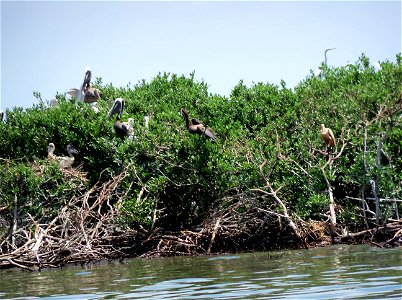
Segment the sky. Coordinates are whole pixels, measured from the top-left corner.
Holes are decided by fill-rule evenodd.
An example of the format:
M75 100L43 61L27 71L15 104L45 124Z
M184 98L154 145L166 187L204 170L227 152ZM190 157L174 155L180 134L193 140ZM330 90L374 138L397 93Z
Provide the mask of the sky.
M0 108L4 111L16 106L28 108L39 102L33 95L34 90L40 92L44 100L49 100L73 87L81 87L85 68L90 67L92 71L92 78L101 77L104 84L111 83L116 87L125 87L129 84L133 85L144 79L150 81L161 72L165 72L188 76L195 71L195 80L207 82L210 93L228 96L241 79L248 86L258 82L277 84L283 79L290 88L294 87L319 66L324 59L324 48L337 47L328 53L328 66L335 67L356 62L363 52L372 62L389 60L395 62L397 53L401 53L401 1L185 1L7 1L1 0L1 89Z

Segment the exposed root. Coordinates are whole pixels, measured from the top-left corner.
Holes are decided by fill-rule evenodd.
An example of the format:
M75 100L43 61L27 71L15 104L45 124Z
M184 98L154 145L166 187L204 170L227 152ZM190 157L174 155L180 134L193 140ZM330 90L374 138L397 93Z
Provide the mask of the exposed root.
M59 267L67 263L83 263L94 260L126 257L125 249L130 248L137 235L136 231L129 230L122 232L115 224L121 198L114 191L127 174L125 172L102 184L96 184L91 189L80 196L75 197L66 203L55 218L49 222L42 220L35 220L31 215L17 230L13 230L0 242L0 268L15 266L26 269L33 270L49 267ZM63 170L64 176L84 176L79 171Z

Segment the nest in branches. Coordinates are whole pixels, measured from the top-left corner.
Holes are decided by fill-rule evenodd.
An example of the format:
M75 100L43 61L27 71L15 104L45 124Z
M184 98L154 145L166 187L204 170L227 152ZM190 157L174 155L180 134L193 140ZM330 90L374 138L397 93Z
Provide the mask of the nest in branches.
M88 191L79 196L73 198L65 204L54 219L49 222L44 222L29 215L23 225L15 226L0 243L0 268L17 266L26 269L32 270L47 267L59 267L67 263L82 263L102 259L113 259L123 257L125 248L130 248L133 241L137 235L136 231L130 230L122 231L115 225L119 207L120 198L116 196L115 189L127 174L123 173L102 184L96 184ZM85 174L75 169L63 170L64 176L85 179Z

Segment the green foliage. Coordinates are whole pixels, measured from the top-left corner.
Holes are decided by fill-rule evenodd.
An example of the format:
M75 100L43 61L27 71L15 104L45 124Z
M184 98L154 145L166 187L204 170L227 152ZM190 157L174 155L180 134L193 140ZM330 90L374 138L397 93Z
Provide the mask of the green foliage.
M114 193L123 200L119 224L130 227L143 226L149 228L156 212L158 226L177 228L200 224L217 201L228 195L245 192L266 185L258 167L265 161L264 174L275 188L282 187L278 195L291 211L306 219L326 219L328 200L327 188L321 169L327 159L319 131L321 122L332 129L337 139L335 154L345 145L342 155L333 162L326 172L341 212L342 222L355 222L360 203L344 202L345 196L360 197L362 189L369 197L368 180L375 178L379 180L381 197L401 198L402 166L402 138L401 115L402 71L401 56L397 54L397 63L382 62L380 72L371 67L368 58L363 55L354 65L338 68L323 68L323 80L310 74L292 90L283 82L278 86L259 82L247 88L241 80L233 89L229 98L210 94L206 83L194 81L194 72L188 76L160 73L149 82L144 81L118 88L97 78L95 86L101 90L102 100L97 104L101 112L95 113L87 104L77 103L58 94L59 107L47 107L42 101L26 110L17 107L7 111L7 120L0 125L0 158L7 163L0 165L0 204L12 211L14 195L18 197L19 205L31 214L56 213L61 200L73 197L77 182L67 180L55 164L47 163L47 144L53 142L56 146L55 155L66 155L66 144L72 144L79 152L73 167L79 166L88 176L87 190L99 181L104 182L126 170L128 174ZM134 136L132 140L121 140L115 136L113 128L114 119L107 119L108 111L116 97L123 97L126 105L121 120L134 119ZM201 136L189 134L179 113L182 107L186 108L192 118L197 118L216 132L217 142L213 143ZM387 158L377 164L377 144L382 141ZM150 116L149 128L144 128L144 115ZM35 171L34 165L41 165L40 177Z

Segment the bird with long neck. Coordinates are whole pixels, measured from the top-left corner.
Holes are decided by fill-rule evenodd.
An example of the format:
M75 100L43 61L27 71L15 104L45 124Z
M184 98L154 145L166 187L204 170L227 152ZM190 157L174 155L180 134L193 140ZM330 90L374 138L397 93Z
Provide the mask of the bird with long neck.
M92 72L90 68L86 68L85 70L85 74L84 79L82 85L80 89L74 88L70 89L67 93L78 101L81 102L89 103L95 112L99 111L96 105L98 100L100 99L100 92L96 88L92 87L91 80L92 76Z
M87 68L86 71L83 83L81 90L83 91L84 95L84 102L88 103L92 103L97 102L100 98L100 94L98 90L96 88L92 87L91 80L92 76L92 72L91 69Z
M53 162L54 161L58 158L56 157L58 156L54 155L55 147L54 143L49 143L48 148L48 154L47 156L49 161Z
M196 134L207 137L208 138L215 142L216 137L214 131L210 128L205 126L196 119L194 119L194 118L190 120L188 112L183 108L182 107L181 112L181 113L185 122L185 124L190 134Z
M326 48L324 51L324 65L327 66L327 52L333 50L337 49L333 47L334 48ZM315 76L319 78L322 78L322 71L323 70L319 69L315 72Z
M325 143L327 147L332 148L336 146L336 141L333 132L330 128L326 128L324 124L321 124L321 136L324 143Z
M133 132L133 124L134 122L132 118L128 118L128 122L123 122L121 121L121 117L124 107L124 99L120 98L116 98L118 99L115 99L113 107L111 109L108 114L108 118L110 118L114 115L117 114L116 119L114 124L115 134L121 138L129 137L127 138L131 139L132 138Z

